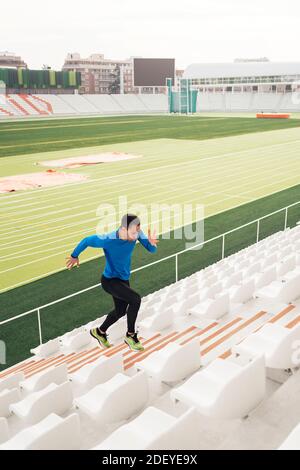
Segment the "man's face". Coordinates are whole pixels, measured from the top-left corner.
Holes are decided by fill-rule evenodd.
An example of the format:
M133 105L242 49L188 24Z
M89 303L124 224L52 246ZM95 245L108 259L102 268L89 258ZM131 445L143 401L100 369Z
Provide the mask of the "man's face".
M127 240L130 241L135 241L137 238L140 231L140 225L137 225L131 224L128 229L127 232Z

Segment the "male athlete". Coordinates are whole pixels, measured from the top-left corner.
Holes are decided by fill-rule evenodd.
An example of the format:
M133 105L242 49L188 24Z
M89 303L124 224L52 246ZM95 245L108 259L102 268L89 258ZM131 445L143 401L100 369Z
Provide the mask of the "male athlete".
M84 238L77 246L72 253L67 259L66 265L69 270L75 265L79 266L79 255L88 247L103 248L106 260L105 268L101 280L102 288L107 292L112 295L115 307L115 309L108 314L105 320L100 327L92 329L90 333L99 343L102 348L108 348L112 345L108 341L106 333L109 327L119 320L123 316L127 313L127 332L124 340L131 350L140 351L144 349L137 336L135 329L135 324L141 302L141 296L131 288L129 283L131 260L132 254L137 240L151 253L156 252L158 241L154 230L153 235L148 229L148 238L142 231L140 225L140 219L135 215L131 214L127 214L122 217L121 225L117 231L102 235L94 235Z

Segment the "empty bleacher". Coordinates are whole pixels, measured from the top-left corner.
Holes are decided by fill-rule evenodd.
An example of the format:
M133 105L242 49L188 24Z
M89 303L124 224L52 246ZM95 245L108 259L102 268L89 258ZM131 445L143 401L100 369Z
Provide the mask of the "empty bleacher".
M299 432L300 412L299 393L300 389L299 352L295 351L295 342L300 342L300 226L271 236L189 276L144 297L138 319L138 328L145 349L141 352L130 351L122 339L126 328L124 317L107 332L114 346L103 351L89 334L89 329L100 323L98 319L48 342L32 350L32 357L0 373L0 449L133 449L258 448L300 448ZM284 426L269 424L273 409L275 421L282 418ZM255 428L260 436L268 430L268 439L260 441L256 437Z
M49 94L39 95L14 94L10 95L0 95L0 119L11 118L31 118L55 116L107 115L138 114L160 113L164 113L168 112L168 104L166 95L137 95L133 94L115 95L62 95Z
M197 112L254 112L300 112L300 100L295 98L292 93L281 94L271 93L234 93L229 92L225 93L198 93L197 104Z

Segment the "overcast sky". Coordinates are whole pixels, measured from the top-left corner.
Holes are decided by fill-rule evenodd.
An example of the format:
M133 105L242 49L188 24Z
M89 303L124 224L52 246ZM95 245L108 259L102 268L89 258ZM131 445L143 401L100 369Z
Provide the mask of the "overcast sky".
M273 61L300 61L300 0L251 0L247 2L240 0L87 0L80 1L72 0L14 0L9 2L3 1L0 5L0 51L10 51L22 56L31 68L41 68L43 64L49 64L52 68L61 69L67 52L80 52L84 57L94 53L103 53L107 58L124 59L132 56L155 57L175 57L177 68L184 67L194 62L231 62L238 57L252 58L266 56Z

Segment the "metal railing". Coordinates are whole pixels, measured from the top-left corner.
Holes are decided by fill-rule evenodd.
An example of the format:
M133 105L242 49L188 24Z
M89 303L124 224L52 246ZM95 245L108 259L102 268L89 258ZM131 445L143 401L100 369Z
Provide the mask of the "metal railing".
M153 262L132 270L131 273L135 273L173 258L175 258L175 281L178 281L179 266L178 259L180 255L216 240L221 239L222 241L221 259L225 259L225 242L228 235L251 225L255 224L257 225L256 236L256 243L259 242L260 236L261 221L281 212L285 212L284 225L283 230L287 230L288 216L288 212L290 208L299 205L300 201L294 203L259 218L253 220L247 223L202 242ZM41 319L41 310L82 294L98 287L101 286L101 282L94 285L46 304L40 306L0 322L0 326L11 322L34 313L37 313L40 345L43 341Z

